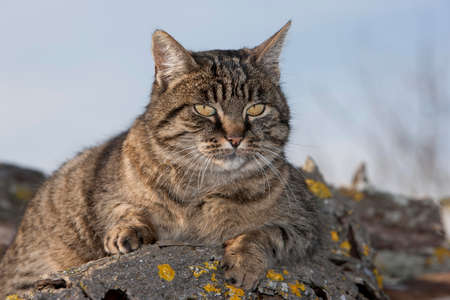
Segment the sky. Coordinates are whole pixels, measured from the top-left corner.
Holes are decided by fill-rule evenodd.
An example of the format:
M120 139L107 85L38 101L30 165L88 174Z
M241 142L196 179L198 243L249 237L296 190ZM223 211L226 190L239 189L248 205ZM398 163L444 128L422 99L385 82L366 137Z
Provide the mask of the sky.
M370 165L375 163L364 143L364 128L373 126L375 121L360 100L362 96L357 83L360 69L369 70L376 82L389 90L397 90L399 75L411 69L417 57L417 50L422 43L432 43L437 56L444 65L448 65L450 49L450 2L445 0L351 1L167 1L42 1L1 0L0 9L0 160L35 168L51 173L62 163L86 147L97 145L130 126L135 117L142 112L149 99L154 67L150 50L152 31L162 29L170 33L185 47L192 50L225 49L255 46L270 36L289 20L293 21L281 58L282 85L291 107L293 130L287 152L290 161L300 166L308 154L313 156L329 181L336 184L349 183L353 171L361 161L366 161L370 171ZM382 174L373 174L374 182L402 193L402 187L382 180ZM450 154L449 137L442 145ZM349 118L352 122L338 122Z

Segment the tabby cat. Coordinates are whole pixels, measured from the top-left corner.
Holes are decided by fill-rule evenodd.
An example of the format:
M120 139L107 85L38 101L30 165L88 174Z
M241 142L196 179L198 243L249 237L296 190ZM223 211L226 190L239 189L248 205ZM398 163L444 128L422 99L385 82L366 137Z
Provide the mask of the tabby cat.
M155 31L152 38L155 75L150 102L144 113L138 117L129 129L101 145L88 149L66 163L49 178L30 203L14 241L7 251L0 265L0 293L27 291L44 274L74 267L108 255L128 253L157 240L169 240L225 246L222 264L226 279L236 286L252 290L268 268L287 259L308 259L318 243L318 218L313 196L307 191L302 174L286 161L284 151L289 133L289 108L280 86L279 57L290 21L283 28L257 47L234 50L188 51L167 33L160 30Z

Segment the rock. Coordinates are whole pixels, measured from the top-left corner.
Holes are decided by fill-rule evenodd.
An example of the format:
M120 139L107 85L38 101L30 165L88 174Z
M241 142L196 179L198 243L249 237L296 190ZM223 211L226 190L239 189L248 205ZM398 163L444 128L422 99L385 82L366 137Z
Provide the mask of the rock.
M44 174L38 171L19 167L4 163L0 163L0 258L4 249L11 241L25 209L27 203L34 195L39 185L43 182L45 178Z
M312 172L307 172L304 168L308 186L317 197L321 212L320 216L325 234L322 248L316 249L314 258L307 261L291 262L287 265L281 265L269 270L254 292L246 292L225 283L219 264L224 249L197 245L176 244L162 241L154 245L148 245L133 253L103 258L86 264L77 268L50 275L48 279L37 282L35 291L25 299L199 299L300 299L387 299L382 290L383 280L373 262L375 251L370 245L369 236L354 214L356 203L352 198L339 194L338 191L324 182L316 165Z
M424 276L438 272L450 276L450 250L446 241L441 214L445 214L435 202L430 199L419 199L388 193L376 188L369 182L365 166L361 165L357 170L349 187L342 187L336 190L338 197L347 197L354 200L354 212L358 219L358 223L365 228L369 236L371 245L375 248L377 253L374 261L377 268L382 274L386 284L390 288L386 291L392 298L405 296L404 287L411 289L410 298L394 298L397 299L410 299L414 289L414 295L436 294L435 287L440 286L444 291L450 289L449 282L429 283L420 278Z

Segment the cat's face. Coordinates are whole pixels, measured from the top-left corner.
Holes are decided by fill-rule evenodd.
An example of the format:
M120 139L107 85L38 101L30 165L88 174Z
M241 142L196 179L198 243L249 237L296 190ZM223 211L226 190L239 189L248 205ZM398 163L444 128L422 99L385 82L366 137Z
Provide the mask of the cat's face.
M159 151L167 161L192 169L207 169L217 172L256 170L269 163L275 158L283 156L283 148L289 135L289 109L279 86L278 56L286 29L284 28L261 46L251 49L243 49L235 51L225 51L217 50L193 53L188 52L166 34L158 32L164 36L154 38L154 53L157 74L153 90L151 103L147 113L152 124L153 136ZM156 48L162 42L166 53L162 53ZM169 47L175 47L174 53L170 53ZM168 66L174 70L163 69Z

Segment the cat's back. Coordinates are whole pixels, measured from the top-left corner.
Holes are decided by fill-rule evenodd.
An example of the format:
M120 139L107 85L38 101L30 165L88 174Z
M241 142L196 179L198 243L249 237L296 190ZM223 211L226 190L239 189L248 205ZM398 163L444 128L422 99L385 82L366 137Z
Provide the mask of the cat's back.
M38 279L41 274L59 270L86 262L104 256L101 245L101 240L97 235L94 220L98 217L95 209L100 187L114 185L120 165L119 159L123 142L126 136L125 132L102 144L85 150L64 164L43 184L29 204L23 218L17 234L13 242L6 252L0 263L0 286L7 290L7 288L16 289L22 285L26 285Z

